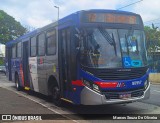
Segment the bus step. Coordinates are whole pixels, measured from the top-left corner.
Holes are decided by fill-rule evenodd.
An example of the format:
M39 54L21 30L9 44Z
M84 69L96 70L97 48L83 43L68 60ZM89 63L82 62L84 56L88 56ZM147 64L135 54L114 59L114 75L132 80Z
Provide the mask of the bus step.
M23 88L28 91L31 89L28 87Z

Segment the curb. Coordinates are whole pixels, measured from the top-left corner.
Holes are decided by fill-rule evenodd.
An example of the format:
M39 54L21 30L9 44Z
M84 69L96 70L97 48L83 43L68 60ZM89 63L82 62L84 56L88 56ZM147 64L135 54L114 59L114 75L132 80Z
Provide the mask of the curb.
M156 82L149 82L153 85L160 85L160 83Z

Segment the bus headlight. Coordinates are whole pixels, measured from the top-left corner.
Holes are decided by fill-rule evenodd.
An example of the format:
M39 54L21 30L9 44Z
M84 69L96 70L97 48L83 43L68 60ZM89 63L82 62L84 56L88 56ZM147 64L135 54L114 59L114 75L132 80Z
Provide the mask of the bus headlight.
M83 80L84 85L90 88L92 88L91 83L89 81Z
M99 86L95 84L92 82L86 81L88 80L83 80L84 85L90 88L95 91L100 93L100 91Z
M93 85L93 90L99 92L100 92L98 85L94 84Z

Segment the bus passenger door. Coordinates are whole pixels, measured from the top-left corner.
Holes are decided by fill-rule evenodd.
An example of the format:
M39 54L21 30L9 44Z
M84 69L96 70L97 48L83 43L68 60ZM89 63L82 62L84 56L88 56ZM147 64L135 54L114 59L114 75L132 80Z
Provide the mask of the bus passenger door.
M64 86L61 88L65 91L63 93L65 97L69 99L70 97L69 98L70 94L69 94L71 91L71 84L70 69L70 55L71 57L70 52L70 28L68 28L66 29L61 31L60 34L61 40L60 38L61 42L61 66L60 65L61 71L60 69L61 75L61 83L62 81L61 85Z
M29 60L28 47L28 41L24 42L23 43L23 61L22 59L23 68L24 82L24 86L26 87L30 87L29 80Z

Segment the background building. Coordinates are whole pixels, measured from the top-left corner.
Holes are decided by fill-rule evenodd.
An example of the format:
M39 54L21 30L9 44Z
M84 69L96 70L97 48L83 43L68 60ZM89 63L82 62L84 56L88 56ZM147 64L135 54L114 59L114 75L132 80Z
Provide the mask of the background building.
M5 45L4 44L0 44L0 57L5 57Z

